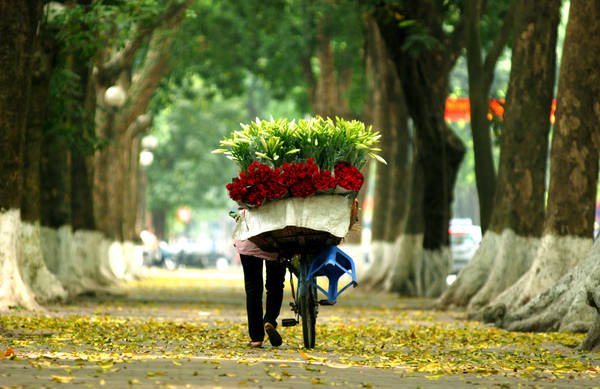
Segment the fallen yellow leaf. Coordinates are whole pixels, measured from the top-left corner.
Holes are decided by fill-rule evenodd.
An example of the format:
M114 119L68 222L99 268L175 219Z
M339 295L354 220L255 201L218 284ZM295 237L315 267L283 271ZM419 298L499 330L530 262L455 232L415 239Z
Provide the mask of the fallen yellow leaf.
M52 375L51 380L55 382L62 383L71 383L74 379L74 377L70 376L64 376Z

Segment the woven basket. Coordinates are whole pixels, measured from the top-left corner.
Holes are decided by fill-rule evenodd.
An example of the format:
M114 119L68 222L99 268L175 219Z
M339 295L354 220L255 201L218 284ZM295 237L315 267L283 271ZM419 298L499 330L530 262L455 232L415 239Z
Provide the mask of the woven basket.
M316 255L328 246L338 245L342 239L324 231L320 231L307 228L292 226L288 226L282 229L265 232L250 238L251 241L256 244L263 250L270 252L278 252L283 258L290 258L295 255L307 254L308 255Z

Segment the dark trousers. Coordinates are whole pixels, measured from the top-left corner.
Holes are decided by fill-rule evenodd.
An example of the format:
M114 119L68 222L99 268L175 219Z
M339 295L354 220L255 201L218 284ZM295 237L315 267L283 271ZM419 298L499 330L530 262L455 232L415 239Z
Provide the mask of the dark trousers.
M248 329L250 337L252 341L263 341L265 333L264 328L264 323L268 322L276 327L283 299L284 286L286 269L285 265L276 261L266 260L252 256L240 255L242 267L243 267L246 298L246 305L248 321ZM266 269L266 280L265 284L266 294L266 309L263 317L263 262Z

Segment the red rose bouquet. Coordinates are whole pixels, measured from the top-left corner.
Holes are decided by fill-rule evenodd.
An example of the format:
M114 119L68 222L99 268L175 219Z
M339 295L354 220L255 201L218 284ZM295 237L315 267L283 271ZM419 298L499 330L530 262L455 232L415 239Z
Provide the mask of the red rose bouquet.
M280 168L273 168L255 161L249 167L248 172L243 172L226 186L230 197L235 201L244 206L260 206L266 201L288 197L308 197L320 193L331 193L337 186L350 191L359 191L364 181L362 173L355 167L345 162L339 162L334 168L335 176L329 170L321 170L310 157L306 162L286 163Z

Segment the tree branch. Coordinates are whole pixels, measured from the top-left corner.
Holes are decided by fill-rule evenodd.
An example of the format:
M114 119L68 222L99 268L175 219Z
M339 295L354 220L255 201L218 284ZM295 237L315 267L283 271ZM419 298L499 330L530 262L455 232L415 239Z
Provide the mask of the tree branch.
M149 113L145 113L138 116L128 127L124 135L125 139L129 140L133 139L147 130L152 124L153 120L153 116Z
M116 78L122 70L129 68L136 53L140 48L144 42L155 30L163 25L168 24L181 17L182 13L192 4L193 0L187 0L183 1L174 1L165 9L163 13L155 18L151 21L135 28L134 29L134 38L128 41L123 48L118 52L107 62L100 66L99 71L102 80L110 80Z
M503 24L493 43L491 48L486 57L483 66L483 72L484 82L488 89L493 79L494 69L499 58L513 29L514 16L518 1L512 0L510 6L504 19Z
M311 103L313 103L315 98L316 81L315 76L312 70L311 59L309 55L307 55L302 57L301 63L302 71L304 75L307 85L308 93Z
M454 31L452 33L447 39L448 45L448 55L447 68L453 68L456 62L460 56L464 46L464 41L465 19L464 15L465 13L463 8L461 16L455 27Z
M182 21L184 9L181 9L178 18L174 18L169 21L165 27L155 31L150 42L146 59L139 75L138 80L131 85L128 98L129 104L126 105L122 112L122 117L125 129L139 117L139 116L146 112L150 100L155 90L164 76L169 72L168 60L172 42L177 32L176 26Z

